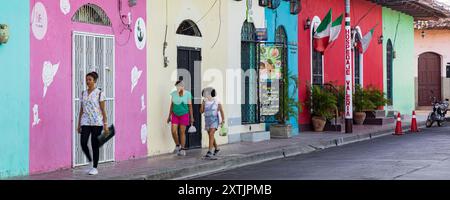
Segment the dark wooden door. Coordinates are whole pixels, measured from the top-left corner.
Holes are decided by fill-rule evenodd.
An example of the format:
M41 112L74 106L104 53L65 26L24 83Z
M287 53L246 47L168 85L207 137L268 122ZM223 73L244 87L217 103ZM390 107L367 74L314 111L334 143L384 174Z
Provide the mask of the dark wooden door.
M198 131L195 133L188 133L186 130L186 147L191 149L194 148L201 148L202 135L201 126L202 126L201 121L200 104L201 106L201 68L200 64L201 58L201 50L192 48L179 47L177 53L178 76L182 78L185 83L185 89L191 92L193 96L193 112L195 121L194 125Z
M434 53L425 53L419 56L418 77L418 102L419 106L430 106L432 101L431 97L436 97L438 101L441 100L441 61L440 56Z

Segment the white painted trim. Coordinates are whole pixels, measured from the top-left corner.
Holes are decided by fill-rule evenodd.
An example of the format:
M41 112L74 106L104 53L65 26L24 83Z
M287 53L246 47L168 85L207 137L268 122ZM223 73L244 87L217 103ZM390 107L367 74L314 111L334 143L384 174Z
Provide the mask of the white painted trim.
M311 69L310 75L311 79L311 85L313 82L313 33L317 28L320 25L321 21L319 17L318 16L314 16L312 22L311 21L310 36L310 71ZM324 82L324 61L324 57L322 53L322 85Z
M72 167L82 166L80 164L76 164L76 159L75 155L76 149L76 134L77 136L76 129L77 126L76 121L77 121L76 117L75 102L81 100L75 98L75 80L73 76L75 75L75 50L74 48L75 36L79 35L84 37L84 47L86 48L86 36L93 37L99 37L104 38L104 48L106 48L106 39L112 39L113 43L112 45L113 51L113 79L112 77L113 83L113 111L112 113L114 121L110 121L110 123L114 123L116 117L115 112L116 107L115 104L115 84L116 86L115 79L116 72L115 57L115 35L102 34L90 33L86 32L74 31L72 33L72 67L71 65L72 71L72 76L71 74L72 82L72 125L73 123L72 132L73 130L72 139ZM111 160L107 160L104 154L105 160L104 162L108 162L115 161L116 154L115 153L116 145L116 141L115 137L112 138L113 146L113 153L112 151L113 156ZM86 56L84 56L83 63L84 71L87 72L86 60ZM105 86L105 78L103 78L104 83L103 86ZM84 83L82 84L86 85L85 79L83 79ZM107 60L105 55L103 60ZM106 71L106 68L103 68L104 72ZM95 61L95 52L93 52L94 56ZM94 48L95 46L95 39L94 41ZM106 55L106 51L103 53ZM106 62L103 63L106 64Z
M178 46L189 47L198 48L202 48L202 37L198 37L192 36L181 35L177 34L176 37L176 45Z
M364 85L364 61L363 63L364 58L364 54L362 53L356 52L354 46L353 47L353 54L355 53L359 53L359 58L360 76L360 81L361 85L360 85L363 89ZM362 40L363 36L363 35L360 27L358 26L356 26L356 34L358 34ZM354 67L356 66L355 59L353 59L353 74L355 74L355 72Z
M72 32L71 36L72 38L72 67L71 65L72 71L72 77L71 75L72 81L72 95L71 99L72 109L72 132L75 132L75 127L77 127L76 120L77 120L76 117L75 112L77 112L75 109L75 88L74 90L75 85L75 81L73 77L75 74L75 49L74 45L75 41L75 32ZM72 133L72 142L71 140L72 150L71 154L72 156L72 161L71 166L74 167L75 167L75 160L76 160L75 156L76 136L76 135Z

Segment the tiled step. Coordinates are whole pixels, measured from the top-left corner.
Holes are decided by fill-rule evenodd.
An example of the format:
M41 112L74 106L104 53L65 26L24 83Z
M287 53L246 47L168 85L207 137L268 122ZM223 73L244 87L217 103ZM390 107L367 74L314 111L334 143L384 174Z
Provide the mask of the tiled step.
M270 132L268 131L261 131L259 132L251 132L245 133L229 134L228 137L228 142L230 143L249 142L259 142L263 141L270 140Z
M377 110L375 111L368 111L364 112L366 113L366 118L382 118L386 117L386 111L384 110Z
M259 142L263 141L270 140L270 132L268 131L260 131L262 132L258 132L242 133L241 136L241 141L246 142Z
M382 118L366 118L364 122L364 125L381 125L394 123L396 122L395 118L391 117L384 117Z

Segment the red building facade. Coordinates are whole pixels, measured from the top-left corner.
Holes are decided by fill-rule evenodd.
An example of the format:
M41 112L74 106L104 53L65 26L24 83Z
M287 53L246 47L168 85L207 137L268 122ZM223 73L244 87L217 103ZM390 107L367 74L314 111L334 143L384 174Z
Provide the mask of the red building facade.
M333 82L336 86L344 85L345 76L344 61L344 56L345 50L344 45L345 27L344 29L345 21L343 19L341 32L337 40L327 48L323 55L322 63L323 67L321 72L315 71L313 77L313 62L315 62L314 66L320 66L320 61L318 62L321 54L313 53L312 44L312 39L313 31L319 24L315 24L317 17L322 20L331 8L333 20L345 13L345 1L329 0L307 0L302 2L302 10L299 15L298 25L299 27L298 39L299 53L298 67L299 75L299 98L300 102L306 102L308 97L307 92L307 86L313 82L317 83L321 73L322 83L326 83ZM382 7L369 1L363 0L351 0L351 25L352 29L356 28L357 32L363 36L374 28L374 35L366 52L358 56L360 61L357 65L360 76L358 76L360 82L363 87L371 85L383 90L383 44L379 42L382 31ZM308 108L304 107L303 112L299 114L299 123L302 131L310 127L311 116ZM306 26L308 20L311 22L310 27ZM355 55L351 60L355 61Z

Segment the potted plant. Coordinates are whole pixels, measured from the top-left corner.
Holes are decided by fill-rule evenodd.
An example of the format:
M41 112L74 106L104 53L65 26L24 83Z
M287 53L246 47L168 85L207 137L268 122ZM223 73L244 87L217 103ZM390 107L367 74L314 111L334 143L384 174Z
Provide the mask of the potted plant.
M353 95L354 113L354 122L358 125L363 125L367 115L365 112L374 108L375 108L375 106L371 100L369 98L368 92L359 85L355 85L355 91Z
M345 111L345 87L343 86L337 86L337 90L338 90L336 98L337 98L337 107L339 112L342 117Z
M385 112L383 109L384 106L390 103L389 102L389 101L386 97L385 99L385 94L380 90L375 87L371 86L368 86L366 90L366 95L367 93L368 98L373 104L373 108L366 112L366 114L371 115L373 116L370 116L374 118L379 117L383 117L385 116Z
M298 77L294 75L290 75L289 70L286 75L287 76L283 76L282 94L282 98L280 98L280 112L275 116L279 124L271 124L270 129L271 138L290 138L292 131L292 126L289 122L290 118L298 119L298 113L301 112L301 107L300 103L296 99L298 88ZM289 83L292 83L293 86L291 95L289 93Z
M314 128L314 131L319 132L323 131L327 120L332 118L337 107L337 100L336 96L332 93L322 88L322 86L314 85L310 88L310 99L306 102L311 110L312 119L312 123Z

